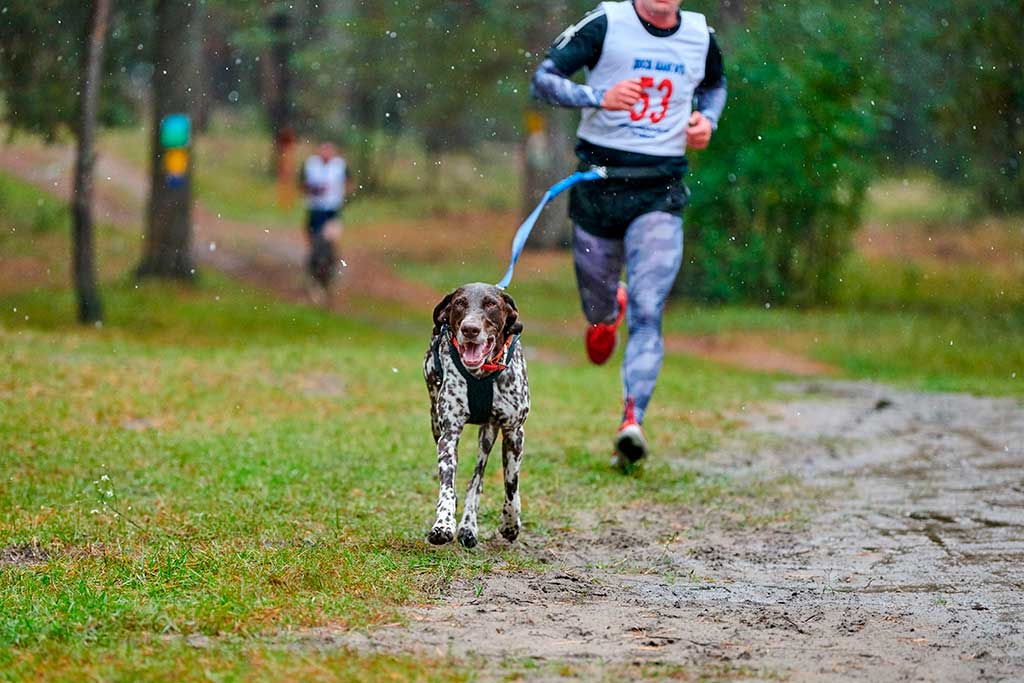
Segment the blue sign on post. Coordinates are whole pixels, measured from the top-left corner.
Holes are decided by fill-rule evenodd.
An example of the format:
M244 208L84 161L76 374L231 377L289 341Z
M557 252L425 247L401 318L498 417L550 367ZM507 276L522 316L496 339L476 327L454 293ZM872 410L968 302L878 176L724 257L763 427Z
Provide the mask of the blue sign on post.
M184 114L173 114L165 117L161 123L160 138L161 146L167 149L179 148L188 146L190 137L190 120L188 116Z

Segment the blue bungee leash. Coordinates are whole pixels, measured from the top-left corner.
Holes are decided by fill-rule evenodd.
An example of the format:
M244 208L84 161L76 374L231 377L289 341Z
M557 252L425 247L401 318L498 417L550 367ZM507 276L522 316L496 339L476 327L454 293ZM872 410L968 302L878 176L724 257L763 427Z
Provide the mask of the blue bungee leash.
M608 178L607 170L603 167L594 167L588 171L577 172L555 184L545 194L538 205L518 229L513 239L511 259L507 270L503 278L496 286L503 290L507 288L511 282L516 264L522 252L531 232L547 203L566 190L579 183L600 179Z

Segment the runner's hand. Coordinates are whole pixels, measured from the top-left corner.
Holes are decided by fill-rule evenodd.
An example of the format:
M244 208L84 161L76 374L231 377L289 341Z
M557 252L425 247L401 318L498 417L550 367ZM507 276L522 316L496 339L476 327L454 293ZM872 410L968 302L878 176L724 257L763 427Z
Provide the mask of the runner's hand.
M630 110L633 106L640 98L643 92L643 88L639 79L628 79L618 83L605 92L601 105L604 109L616 111L621 111Z
M687 138L687 147L693 149L704 149L708 146L712 133L712 128L711 121L699 111L695 111L690 115L689 124L686 134Z

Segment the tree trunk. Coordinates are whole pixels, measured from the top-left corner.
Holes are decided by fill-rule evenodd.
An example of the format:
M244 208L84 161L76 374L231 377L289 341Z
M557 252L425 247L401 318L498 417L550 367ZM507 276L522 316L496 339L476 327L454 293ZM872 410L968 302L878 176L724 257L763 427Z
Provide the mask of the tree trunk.
M277 178L279 207L291 208L295 199L295 165L294 152L297 139L294 124L294 98L293 75L291 63L293 51L292 20L288 10L281 6L272 13L267 23L273 36L270 58L276 81L275 96L270 102L270 116L274 147L273 151L274 171Z
M279 177L285 169L286 159L289 150L295 144L293 77L291 63L293 50L292 39L292 19L287 9L282 7L274 10L268 20L268 25L273 37L270 50L270 61L275 83L274 95L269 104L270 120L274 144L274 156L275 172Z
M197 77L198 96L195 106L195 119L194 129L197 134L204 134L208 132L218 98L218 79L227 75L224 69L226 60L225 55L228 49L224 36L212 30L215 24L210 15L210 9L203 7L204 14L200 21L204 29L198 52Z
M77 125L77 155L74 169L72 209L73 215L72 240L73 279L78 301L78 318L81 323L92 324L102 322L102 307L97 282L95 255L93 202L96 123L102 64L110 11L111 0L94 0L81 64L79 117Z
M191 139L185 147L188 158L187 169L180 181L171 182L164 166L165 151L161 145L161 122L171 114L183 114L193 118L198 80L200 32L203 0L157 0L155 15L155 50L153 86L153 124L151 134L151 184L146 237L138 276L191 280L196 273L192 248L192 183L194 171L193 146Z
M741 23L747 14L747 10L751 9L756 10L758 3L756 0L727 0L719 5L718 14L723 24L729 26L735 26Z
M570 111L542 105L527 112L526 137L524 149L523 215L529 215L550 187L573 171L573 134L571 128L573 117ZM567 247L571 242L571 222L567 216L568 192L549 204L541 215L527 244L527 248L546 249ZM537 13L540 20L530 33L532 39L529 48L538 61L545 54L551 39L564 29L569 20L565 0L552 0L546 4L546 11Z
M571 127L571 112L563 109L531 110L528 114L528 129L533 126L533 132L528 130L525 154L524 203L523 216L528 215L532 211L548 189L573 171L573 133ZM564 193L549 204L542 213L527 244L527 248L544 249L554 249L568 247L571 243L571 223L568 217L568 193Z

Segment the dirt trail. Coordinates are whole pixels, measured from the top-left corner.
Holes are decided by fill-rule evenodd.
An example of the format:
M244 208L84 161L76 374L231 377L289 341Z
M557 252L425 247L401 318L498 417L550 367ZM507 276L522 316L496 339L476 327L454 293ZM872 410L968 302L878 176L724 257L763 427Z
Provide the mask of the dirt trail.
M867 384L832 383L792 386L794 401L740 417L747 423L732 445L698 463L680 457L677 463L767 481L786 474L827 491L806 524L747 524L728 512L656 507L605 511L603 518L580 518L577 531L543 542L526 531L523 552L548 566L544 572L496 572L480 580L455 582L436 605L409 610L407 627L392 626L362 635L322 628L298 635L293 647L339 647L448 655L480 662L487 681L511 674L532 681L600 680L611 671L633 675L679 665L732 680L780 676L797 681L1009 681L1024 676L1024 408L1012 401L901 392ZM509 660L531 658L542 664L519 670ZM778 512L780 499L763 501L766 512Z
M225 219L197 202L195 206L195 250L200 262L262 289L269 289L286 300L302 302L307 300L302 274L306 248L304 238L298 231L285 233ZM339 312L350 310L350 302L370 300L400 303L419 307L432 306L441 295L419 282L401 277L393 268L379 259L372 247L347 240L345 248L345 270L330 308ZM96 170L96 202L97 220L123 228L139 229L148 192L147 178L130 164L110 154L100 154ZM30 146L0 146L0 168L64 199L69 199L71 190L70 175L72 152L67 147L34 145Z

